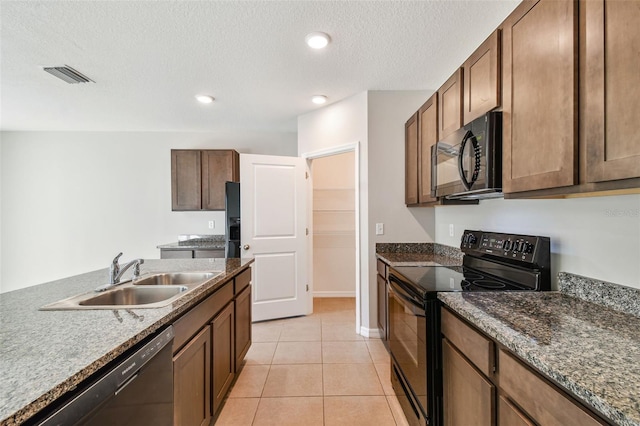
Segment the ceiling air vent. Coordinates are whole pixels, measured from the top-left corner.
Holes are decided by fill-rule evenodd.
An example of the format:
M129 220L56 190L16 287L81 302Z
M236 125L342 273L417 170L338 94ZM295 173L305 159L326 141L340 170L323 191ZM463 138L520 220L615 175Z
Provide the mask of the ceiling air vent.
M44 67L44 71L48 72L54 76L59 78L70 84L93 82L95 82L74 69L66 65L61 67Z

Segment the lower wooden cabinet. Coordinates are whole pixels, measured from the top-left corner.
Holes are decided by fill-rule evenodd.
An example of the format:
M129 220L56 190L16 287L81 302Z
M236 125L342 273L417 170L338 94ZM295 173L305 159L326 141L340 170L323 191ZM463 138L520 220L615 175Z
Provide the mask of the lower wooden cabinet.
M387 349L389 344L388 339L389 339L388 332L388 292L387 287L388 265L378 258L377 263L377 310L378 326L381 339Z
M529 420L525 414L523 413L509 401L504 396L500 396L498 407L498 426L535 426L533 422Z
M442 344L443 356L443 380L444 424L450 426L468 425L489 426L495 424L495 386L468 361L445 339Z
M240 369L242 362L248 351L251 345L251 333L252 327L251 322L251 287L247 286L241 293L237 295L235 302L235 351L236 357L235 368L236 372Z
M208 425L213 417L217 415L224 399L251 344L251 269L246 269L220 286L217 290L174 322L175 337L174 342L173 374L174 378L174 424L182 426L201 425Z
M217 413L227 392L229 389L235 375L235 350L234 319L235 305L231 301L213 320L211 324L212 342L212 363L213 367L212 390L212 407L213 413Z
M174 384L174 425L208 425L211 418L210 394L211 386L211 328L207 326L188 342L173 358Z
M554 425L563 426L591 426L607 424L575 399L497 343L478 331L474 327L445 308L442 312L441 318L443 337L442 344L443 366L443 400L445 425L488 425L511 426Z

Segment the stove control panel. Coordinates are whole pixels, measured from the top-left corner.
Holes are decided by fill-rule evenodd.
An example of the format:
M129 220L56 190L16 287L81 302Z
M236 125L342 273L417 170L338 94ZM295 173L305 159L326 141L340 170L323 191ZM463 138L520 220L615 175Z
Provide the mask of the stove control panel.
M543 265L549 261L550 253L550 243L548 237L497 233L479 231L465 230L462 236L461 244L460 248L464 253L480 255L484 254L531 264Z

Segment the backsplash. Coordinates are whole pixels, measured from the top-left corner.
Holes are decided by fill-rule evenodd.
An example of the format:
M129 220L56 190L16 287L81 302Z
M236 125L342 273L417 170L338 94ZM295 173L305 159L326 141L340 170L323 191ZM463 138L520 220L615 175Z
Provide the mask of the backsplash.
M459 248L444 245L436 243L376 243L376 253L415 253L437 255L462 260L463 254Z
M640 317L640 289L624 286L604 281L564 272L558 273L559 290L564 293L577 298L612 308L612 309Z

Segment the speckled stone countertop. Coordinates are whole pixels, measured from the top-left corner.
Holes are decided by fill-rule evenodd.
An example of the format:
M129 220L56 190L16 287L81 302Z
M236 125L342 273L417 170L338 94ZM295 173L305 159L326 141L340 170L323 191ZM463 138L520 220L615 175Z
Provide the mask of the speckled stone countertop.
M434 266L434 263L444 266L461 266L463 253L457 248L447 246L435 243L378 243L376 246L376 257L380 259L391 266Z
M159 245L156 247L160 249L183 250L196 250L200 249L205 250L210 249L208 250L225 249L225 235L211 235L209 236L199 236L182 240L179 237L179 241L166 244Z
M107 282L108 268L11 292L0 294L0 425L20 424L96 371L157 330L168 324L216 290L224 282L248 267L254 259L220 259L190 259L146 260L142 267L142 273L190 271L222 271L220 275L166 307L151 309L91 310L61 311L39 311L41 306L82 293L88 292ZM122 279L128 279L128 271Z
M611 307L602 302L608 295L585 290L576 290L577 285L592 289L597 281L560 272L560 289L571 287L571 293L561 292L485 292L439 293L438 296L446 305L562 387L566 389L613 423L625 426L640 426L640 333L640 317L624 310L624 306ZM627 305L638 306L638 290L617 286L618 290L611 292L611 296L636 299ZM608 283L609 289L616 285ZM590 300L585 294L592 294ZM576 297L577 292L584 297Z

